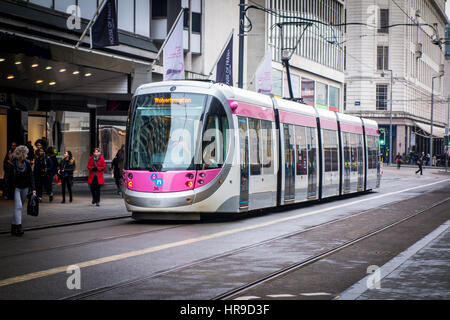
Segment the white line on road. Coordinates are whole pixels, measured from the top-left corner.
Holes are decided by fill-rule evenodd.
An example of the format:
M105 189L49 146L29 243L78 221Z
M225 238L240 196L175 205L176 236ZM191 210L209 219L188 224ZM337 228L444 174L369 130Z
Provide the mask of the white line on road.
M242 232L270 226L275 224L297 219L322 213L364 202L378 199L418 189L423 189L427 187L449 181L450 179L445 179L439 181L406 189L354 201L348 203L346 202L339 205L333 206L274 220L262 223L234 229L203 236L165 244L148 248L100 258L83 262L73 263L70 265L77 265L80 269L87 267L99 265L104 263L113 262L129 258L147 254L163 250L190 244L202 241L209 240ZM68 266L62 266L45 270L0 280L0 287L40 278L60 273L66 272Z

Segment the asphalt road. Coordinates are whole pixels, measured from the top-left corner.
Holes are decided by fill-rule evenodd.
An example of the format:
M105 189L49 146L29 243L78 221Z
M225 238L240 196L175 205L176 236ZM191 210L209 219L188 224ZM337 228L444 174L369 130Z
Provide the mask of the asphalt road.
M175 224L171 223L137 223L130 219L123 219L32 231L28 231L25 238L14 238L8 235L0 235L0 299L50 299L73 298L98 300L105 299L156 299L203 300L212 299L228 291L371 230L406 216L416 210L423 210L449 196L450 176L435 174L426 169L424 176L416 176L412 168L393 169L387 168L380 189L373 193L256 216L241 220ZM449 219L450 208L447 202L431 212L421 215L391 231L371 237L368 241L311 266L288 275L242 295L270 299L332 299L366 275L368 265L381 265ZM324 293L321 295L304 295L312 293Z

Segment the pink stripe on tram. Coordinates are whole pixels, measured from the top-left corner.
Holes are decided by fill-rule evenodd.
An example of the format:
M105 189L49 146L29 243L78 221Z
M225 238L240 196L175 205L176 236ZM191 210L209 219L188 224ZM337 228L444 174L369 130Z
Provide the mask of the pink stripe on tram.
M321 119L320 122L322 130L323 129L336 130L337 132L337 122L332 120L325 119Z
M363 132L362 126L355 125L344 123L341 122L340 125L342 131L346 132L362 134Z
M316 127L317 125L316 118L299 114L290 113L285 111L279 110L280 120L280 122L287 123L311 127Z
M378 129L372 128L368 128L366 127L365 129L366 135L379 136L379 134Z
M250 104L233 100L228 100L230 107L232 103L236 104L237 102L237 108L233 109L232 107L231 109L232 113L237 115L244 116L261 119L269 120L274 121L274 112L272 108L268 108Z

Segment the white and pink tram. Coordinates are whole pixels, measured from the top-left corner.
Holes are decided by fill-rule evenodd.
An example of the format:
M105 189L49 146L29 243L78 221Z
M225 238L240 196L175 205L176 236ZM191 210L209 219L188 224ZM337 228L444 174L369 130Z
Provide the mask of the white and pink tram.
M137 88L130 108L127 132L125 168L123 172L124 186L124 197L127 210L132 212L135 219L199 219L203 213L238 213L308 201L318 200L371 190L379 187L380 177L379 131L376 122L369 120L320 109L295 102L215 83L196 81L172 81L148 84Z

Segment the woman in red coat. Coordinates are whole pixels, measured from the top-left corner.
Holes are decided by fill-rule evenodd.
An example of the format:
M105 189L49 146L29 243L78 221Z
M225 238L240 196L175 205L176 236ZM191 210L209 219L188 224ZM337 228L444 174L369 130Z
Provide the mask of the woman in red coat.
M104 158L101 154L99 148L95 148L94 153L90 158L87 167L89 171L88 182L89 183L92 196L92 204L96 204L96 206L99 206L100 200L100 186L104 184L104 177L103 172L106 166Z

